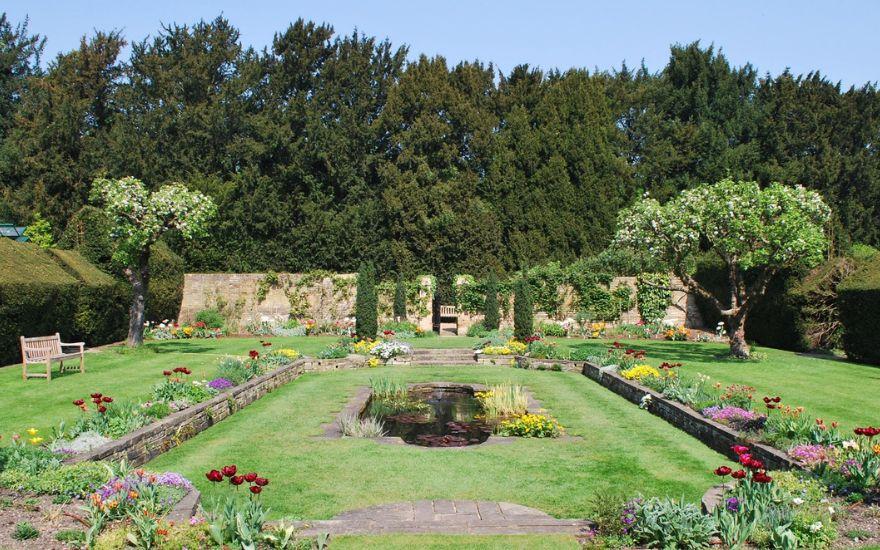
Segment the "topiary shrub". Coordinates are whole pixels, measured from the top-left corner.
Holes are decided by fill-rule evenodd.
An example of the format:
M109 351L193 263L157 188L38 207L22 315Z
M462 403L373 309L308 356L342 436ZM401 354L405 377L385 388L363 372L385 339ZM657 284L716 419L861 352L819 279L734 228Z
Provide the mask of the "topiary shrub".
M486 286L485 302L483 308L484 318L481 325L487 330L497 330L500 325L500 311L498 299L498 285L496 277L493 274L488 280Z
M523 277L516 282L514 289L514 337L518 340L523 341L533 334L533 307L531 299L529 284Z
M378 297L376 288L375 269L372 263L367 262L361 265L358 273L355 310L356 320L355 330L358 337L363 338L375 338L378 330Z
M848 358L880 365L880 254L865 262L865 263L841 282L838 287L838 298L840 318L844 328L843 337L843 346Z

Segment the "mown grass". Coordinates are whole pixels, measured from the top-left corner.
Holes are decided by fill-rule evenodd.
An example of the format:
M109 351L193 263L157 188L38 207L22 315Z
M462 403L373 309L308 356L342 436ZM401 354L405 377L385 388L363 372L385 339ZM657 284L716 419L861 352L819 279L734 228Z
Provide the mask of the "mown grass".
M79 413L71 401L95 390L122 399L146 398L154 384L161 380L161 371L173 366L188 366L198 378L212 378L218 358L227 355L246 355L250 349L260 349L260 338L228 338L214 340L185 340L149 342L139 351L112 348L86 355L86 374L70 373L57 377L57 364L51 383L40 379L22 380L19 365L0 369L0 436L21 431L31 426L46 429L63 419L71 420ZM727 348L725 344L636 340L625 342L628 346L648 351L647 362L656 365L664 361L683 362L682 372L693 374L702 373L726 385L736 383L755 386L758 399L764 395L780 395L788 404L805 406L810 413L829 422L836 419L847 429L860 425L880 423L880 408L876 404L876 397L880 391L880 368L844 361L837 358L799 354L770 348L755 348L765 359L743 362L724 357ZM307 355L314 355L338 338L328 337L267 338L277 347L292 347ZM413 346L424 348L470 348L479 340L466 337L430 337L411 340ZM611 343L607 340L553 339L562 351L581 348L601 355Z
M508 501L538 508L558 517L584 517L589 497L600 491L616 491L624 494L671 495L697 499L714 480L711 470L724 459L694 439L578 374L519 370L502 367L458 367L396 367L309 374L281 388L147 465L150 469L179 471L196 482L208 501L233 489L229 485L213 486L204 477L206 470L234 463L243 471L256 471L272 480L262 495L273 516L324 520L349 509L391 502L424 499L450 499ZM515 383L525 385L575 438L555 440L522 439L509 444L482 445L464 449L429 449L407 445L390 445L362 439L324 439L322 425L333 421L335 415L370 377L388 376L402 382L449 381L480 383Z

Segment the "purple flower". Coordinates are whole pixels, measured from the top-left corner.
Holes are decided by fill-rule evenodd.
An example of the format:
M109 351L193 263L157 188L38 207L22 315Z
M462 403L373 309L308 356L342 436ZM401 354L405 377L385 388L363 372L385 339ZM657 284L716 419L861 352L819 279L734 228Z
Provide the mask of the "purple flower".
M218 391L230 388L235 385L229 380L225 378L220 377L212 380L208 383L208 386Z
M820 464L825 463L833 464L833 454L829 454L830 448L822 445L813 445L805 444L803 445L796 445L789 449L788 454L793 458L801 462L806 466L810 468L816 467Z
M735 497L730 497L725 502L725 506L728 511L735 513L739 512L740 508L740 504L739 500Z

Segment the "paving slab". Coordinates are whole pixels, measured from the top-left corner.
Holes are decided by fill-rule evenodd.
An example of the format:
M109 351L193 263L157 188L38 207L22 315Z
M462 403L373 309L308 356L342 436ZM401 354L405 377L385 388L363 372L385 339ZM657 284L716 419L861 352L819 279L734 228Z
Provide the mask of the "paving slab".
M595 525L587 520L554 518L539 510L516 504L503 502L459 500L420 500L416 501L386 504L348 511L328 520L298 522L294 524L304 536L312 536L324 533L334 535L371 535L395 533L410 534L432 533L439 534L476 534L499 535L530 534L559 534L584 535Z

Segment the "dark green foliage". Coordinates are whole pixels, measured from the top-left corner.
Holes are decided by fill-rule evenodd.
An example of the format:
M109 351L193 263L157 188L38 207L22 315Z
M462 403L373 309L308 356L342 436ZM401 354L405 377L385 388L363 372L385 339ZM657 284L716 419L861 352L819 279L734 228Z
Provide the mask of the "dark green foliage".
M16 243L8 239L0 239L0 365L20 360L19 336L44 336L59 332L65 341L83 340L89 345L102 344L120 340L124 335L127 318L128 288L90 264L81 256L72 251L54 250L46 251L27 243Z
M395 287L395 292L393 304L393 314L396 319L405 320L407 317L406 290L405 282L402 275L398 275Z
M149 262L150 280L148 289L146 306L147 312L146 318L151 321L161 321L167 319L176 319L179 312L182 299L184 270L184 260L161 241L151 246L151 254Z
M102 210L87 204L74 214L69 221L59 241L59 248L75 250L91 263L110 273L114 272L111 262L114 246L109 233L110 221Z
M844 349L850 359L880 364L880 255L876 255L842 281L838 287L839 305L839 314L844 327L843 342Z
M487 330L498 330L500 323L500 311L498 299L498 284L495 276L491 275L486 285L484 306L483 308L484 318L481 325Z
M378 297L376 287L376 276L375 269L372 263L363 263L358 272L355 310L356 320L356 335L361 338L375 338L378 330Z
M61 241L107 271L110 248L82 228L95 212L81 212L93 177L136 176L152 187L178 180L211 196L220 208L209 239L194 246L176 246L190 271L352 271L365 250L385 249L377 269L382 274L406 265L406 272L496 274L557 260L563 265L603 251L613 233L616 212L644 190L664 200L684 188L726 177L804 184L819 191L835 212L834 235L841 251L851 241L880 245L880 159L876 137L880 128L880 94L872 84L844 90L818 73L760 77L752 66L733 67L717 49L696 43L673 46L665 67L590 72L580 69L547 72L521 65L499 76L494 66L477 60L451 66L442 58L413 55L407 65L407 49L355 32L338 36L331 26L299 20L280 30L262 52L243 46L237 29L222 17L189 25L169 24L126 50L119 32L93 32L72 51L61 54L42 74L36 61L42 40L2 18L0 26L0 217L27 224L38 210L58 233L76 212ZM600 261L619 274L665 271L644 259L607 254ZM150 318L177 316L173 298L165 302Z
M515 283L514 290L514 337L518 340L523 341L533 334L534 311L531 296L530 286L525 278L521 278Z

